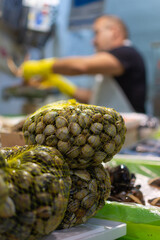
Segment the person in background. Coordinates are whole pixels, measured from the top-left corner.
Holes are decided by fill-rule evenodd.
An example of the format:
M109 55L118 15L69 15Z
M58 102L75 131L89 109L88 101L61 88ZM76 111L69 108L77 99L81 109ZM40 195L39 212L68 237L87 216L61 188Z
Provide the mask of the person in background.
M87 103L91 96L91 90L80 89L60 75L76 76L77 75L87 74L91 75L100 74L106 75L114 78L122 89L136 112L145 113L146 81L146 74L145 65L142 57L136 48L130 42L126 26L120 18L110 15L103 15L96 19L93 25L93 30L95 35L93 42L96 50L95 54L89 56L77 57L57 58L43 59L36 61L33 60L24 62L21 67L21 74L26 81L32 77L38 75L45 78L61 91L79 100Z

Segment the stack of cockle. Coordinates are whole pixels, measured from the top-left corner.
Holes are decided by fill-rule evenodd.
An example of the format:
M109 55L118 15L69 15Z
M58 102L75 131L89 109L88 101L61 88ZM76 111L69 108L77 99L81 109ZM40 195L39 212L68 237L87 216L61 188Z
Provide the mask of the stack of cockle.
M69 193L71 185L71 180L68 166L64 160L62 155L54 148L43 146L27 146L8 148L4 148L0 150L0 160L1 164L0 173L0 240L15 240L36 239L50 233L57 228L63 219L68 202Z
M27 118L23 126L23 131L27 146L28 145L37 145L37 148L55 149L63 158L60 165L69 166L69 175L67 175L67 180L62 176L64 187L60 190L65 189L65 201L67 198L67 193L69 196L67 202L67 209L64 214L62 214L63 210L60 212L62 219L61 223L56 224L56 228L68 228L75 225L86 222L88 218L92 217L104 204L106 199L109 197L111 185L108 172L101 163L110 161L115 154L120 150L124 142L126 129L123 119L120 114L113 109L91 105L77 103L75 100L69 100L67 101L61 101L46 105ZM54 175L56 170L49 164L44 153L42 162L46 164L49 174ZM32 163L37 165L36 154L33 161L32 154L28 154L27 160ZM71 179L71 189L69 186L69 176ZM33 190L31 195L35 198L35 193ZM44 231L42 234L50 233L48 231ZM21 170L21 164L19 165L19 170ZM46 194L49 193L46 188ZM30 238L25 237L23 240ZM17 163L18 165L19 158L18 157ZM38 228L42 228L40 224ZM39 166L42 164L39 161ZM33 184L30 184L31 189Z

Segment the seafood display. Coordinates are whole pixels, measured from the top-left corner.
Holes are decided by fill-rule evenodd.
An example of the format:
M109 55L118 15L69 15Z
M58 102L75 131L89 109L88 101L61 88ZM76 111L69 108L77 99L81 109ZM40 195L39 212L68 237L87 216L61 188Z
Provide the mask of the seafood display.
M160 177L155 177L157 178L150 179L148 183L149 185L156 188L160 190Z
M157 188L155 189L160 190L160 181L160 177L155 177L157 178L150 179L148 182L148 184L153 188ZM160 207L160 191L159 192L159 196L157 197L151 198L153 199L148 199L149 204L153 205L154 206Z
M14 239L18 240L33 239L39 239L39 237L48 234L57 228L64 216L67 206L71 184L71 180L68 167L59 151L53 148L41 146L26 146L21 147L7 148L2 148L0 151L0 239L5 239L10 240Z
M160 197L156 197L158 198L149 199L148 201L151 205L155 206L160 207Z
M27 145L19 146L0 148L0 239L7 240L37 240L57 229L63 229L72 227L85 222L91 217L95 215L99 209L103 207L111 192L111 183L109 173L101 163L110 161L115 154L120 151L125 139L126 127L123 119L121 115L113 109L91 105L80 104L73 100L55 102L41 108L21 122L21 124L16 126L19 130L23 126L23 134Z
M56 147L63 155L63 156L71 168L79 168L84 169L90 166L96 166L103 162L110 161L115 154L120 151L125 139L126 127L123 119L121 115L113 109L91 105L77 103L75 100L70 100L66 101L62 101L46 105L27 118L23 126L24 136L27 144L35 144L46 145L52 147Z
M135 180L136 178L134 174L130 172L128 168L124 165L122 164L115 167L108 169L111 181L111 193L109 198L107 199L111 201L124 202L132 202L145 205L145 203L142 191L140 190L141 186L139 185L135 185Z
M104 167L108 170L111 182L111 192L109 197L108 200L113 201L119 202L134 203L145 205L150 205L160 207L160 177L158 177L151 179L143 175L130 173L129 169L123 164L119 165L115 166L117 167Z

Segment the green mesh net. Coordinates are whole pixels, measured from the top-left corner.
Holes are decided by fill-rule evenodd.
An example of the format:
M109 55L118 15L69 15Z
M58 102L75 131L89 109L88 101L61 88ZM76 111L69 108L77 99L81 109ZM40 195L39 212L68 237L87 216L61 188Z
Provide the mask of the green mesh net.
M108 172L101 163L110 161L115 154L120 151L125 139L126 128L122 116L113 109L91 105L80 104L73 100L57 102L44 106L27 118L23 126L23 132L27 145L21 147L17 146L10 148L8 147L0 149L0 240L37 240L57 229L68 228L85 222L97 212L102 207L109 196L111 186Z
M57 148L63 155L63 156L71 168L79 168L84 169L90 166L96 166L103 162L111 160L114 155L119 152L124 142L126 129L122 116L113 109L91 105L80 104L72 100L68 101L62 101L47 105L41 108L29 117L26 120L23 127L24 136L27 144L41 144Z
M99 164L101 165L94 167L89 167L86 169L75 170L71 171L72 186L70 192L69 202L67 208L64 218L62 222L58 228L60 229L65 228L69 228L76 225L83 223L85 223L90 217L94 216L97 211L104 206L105 202L108 198L110 194L110 191L111 187L109 175L106 169L104 169L103 165Z
M44 146L28 146L26 145L22 147L4 148L0 149L0 160L1 164L0 173L0 239L14 240L37 239L55 230L62 220L64 216L68 202L69 195L71 184L71 180L68 166L59 151L53 148Z

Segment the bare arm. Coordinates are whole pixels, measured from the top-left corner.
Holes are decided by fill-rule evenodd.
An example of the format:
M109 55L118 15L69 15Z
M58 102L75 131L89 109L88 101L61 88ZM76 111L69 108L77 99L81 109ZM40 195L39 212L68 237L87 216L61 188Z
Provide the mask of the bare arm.
M56 73L66 75L75 76L73 75L92 74L103 74L111 76L116 76L121 75L124 71L124 69L122 65L118 59L109 53L98 53L93 55L85 57L73 57L67 58L57 59L53 66L53 72Z

